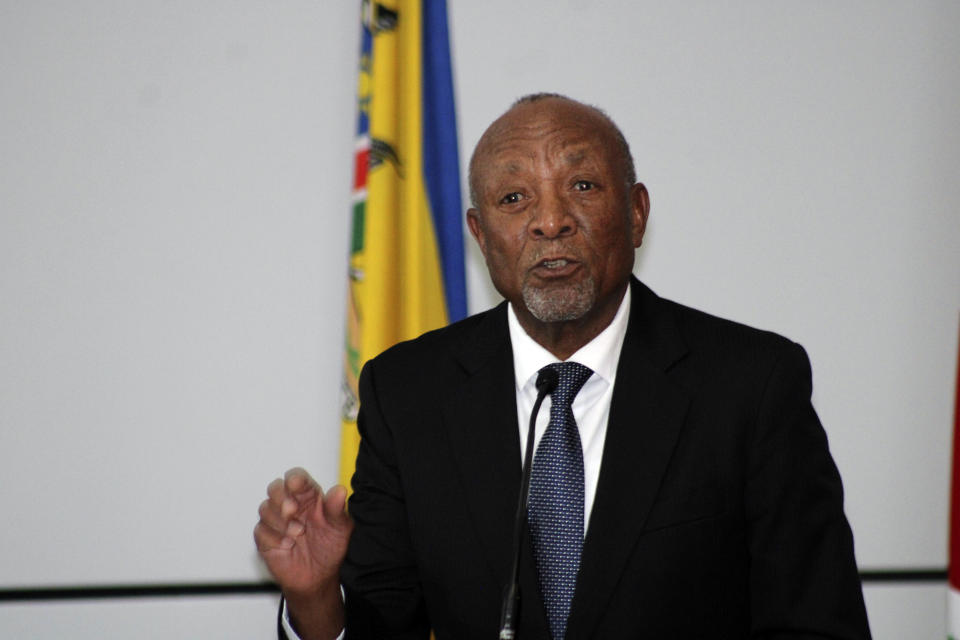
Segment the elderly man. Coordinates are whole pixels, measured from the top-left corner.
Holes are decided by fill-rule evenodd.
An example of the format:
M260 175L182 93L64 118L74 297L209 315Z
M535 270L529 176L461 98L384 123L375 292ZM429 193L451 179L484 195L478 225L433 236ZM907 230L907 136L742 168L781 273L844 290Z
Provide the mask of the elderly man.
M360 446L348 517L342 486L325 494L302 469L270 484L255 532L258 549L285 595L284 629L303 638L399 638L496 638L503 590L511 581L512 521L519 490L523 446L539 370L552 368L560 379L537 423L528 512L520 561L519 638L869 638L849 526L843 513L841 482L811 402L810 363L801 347L777 335L746 327L661 299L630 275L650 210L647 190L636 181L630 151L620 131L601 111L561 96L540 94L520 99L484 133L471 160L468 224L486 260L492 281L506 302L489 311L393 348L368 363L361 377Z

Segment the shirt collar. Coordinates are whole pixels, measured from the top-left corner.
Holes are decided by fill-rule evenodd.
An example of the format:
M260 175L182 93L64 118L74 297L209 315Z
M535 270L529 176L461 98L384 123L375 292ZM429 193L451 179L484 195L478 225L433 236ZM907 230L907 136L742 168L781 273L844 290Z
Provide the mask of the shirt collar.
M613 384L621 350L626 332L631 302L631 291L629 285L616 314L611 322L603 331L567 359L588 367L609 384ZM508 325L512 348L516 383L518 390L535 382L535 377L541 368L549 364L559 362L557 358L528 335L519 323L512 305L508 303Z

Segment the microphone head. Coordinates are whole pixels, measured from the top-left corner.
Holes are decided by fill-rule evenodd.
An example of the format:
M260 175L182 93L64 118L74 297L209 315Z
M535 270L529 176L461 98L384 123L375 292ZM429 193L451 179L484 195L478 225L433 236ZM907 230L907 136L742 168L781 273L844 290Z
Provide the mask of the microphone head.
M535 385L539 394L546 394L550 393L555 389L559 382L559 375L553 367L545 367L540 370Z

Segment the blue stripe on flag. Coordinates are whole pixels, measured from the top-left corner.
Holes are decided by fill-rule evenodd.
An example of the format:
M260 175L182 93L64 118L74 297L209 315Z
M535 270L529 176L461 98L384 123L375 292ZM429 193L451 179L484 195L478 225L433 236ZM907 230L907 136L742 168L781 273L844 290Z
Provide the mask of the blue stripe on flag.
M423 136L424 174L436 236L439 247L449 322L453 322L466 317L466 301L458 145L445 0L423 0L423 47L422 51L423 69Z
M373 36L366 23L363 23L361 33L361 69L358 71L361 77L372 69ZM369 103L359 104L357 119L357 135L361 136L369 133ZM358 99L365 101L369 101L369 94L365 95L358 95ZM367 70L363 69L366 64Z

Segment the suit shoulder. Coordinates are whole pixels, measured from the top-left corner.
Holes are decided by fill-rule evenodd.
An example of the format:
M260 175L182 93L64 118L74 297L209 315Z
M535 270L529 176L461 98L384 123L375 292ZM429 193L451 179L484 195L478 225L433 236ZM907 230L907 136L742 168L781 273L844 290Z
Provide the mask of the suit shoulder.
M422 365L428 358L435 364L454 355L466 345L474 345L477 340L489 340L491 335L497 335L496 327L501 324L506 330L505 302L494 308L468 317L450 325L426 332L416 338L401 342L385 350L370 361L370 365L389 370L402 369Z
M731 397L754 397L766 389L769 381L778 375L793 381L797 389L808 389L812 387L812 373L809 359L803 347L780 334L724 318L668 300L658 299L660 324L674 329L658 331L659 336L675 336L683 346L675 352L679 357L673 359L676 379L690 390L700 389L704 384L712 388L724 388Z
M801 346L788 338L773 331L758 328L739 322L711 314L670 300L660 299L666 312L672 316L689 347L697 351L707 350L717 352L730 357L736 354L764 359L771 358L775 360L787 354L805 353Z
M393 411L426 406L434 406L438 400L457 389L475 367L495 357L498 363L510 350L505 308L497 307L440 329L430 331L414 339L394 345L366 363L360 374L359 387L361 404L371 398L371 393L379 397L381 404Z

